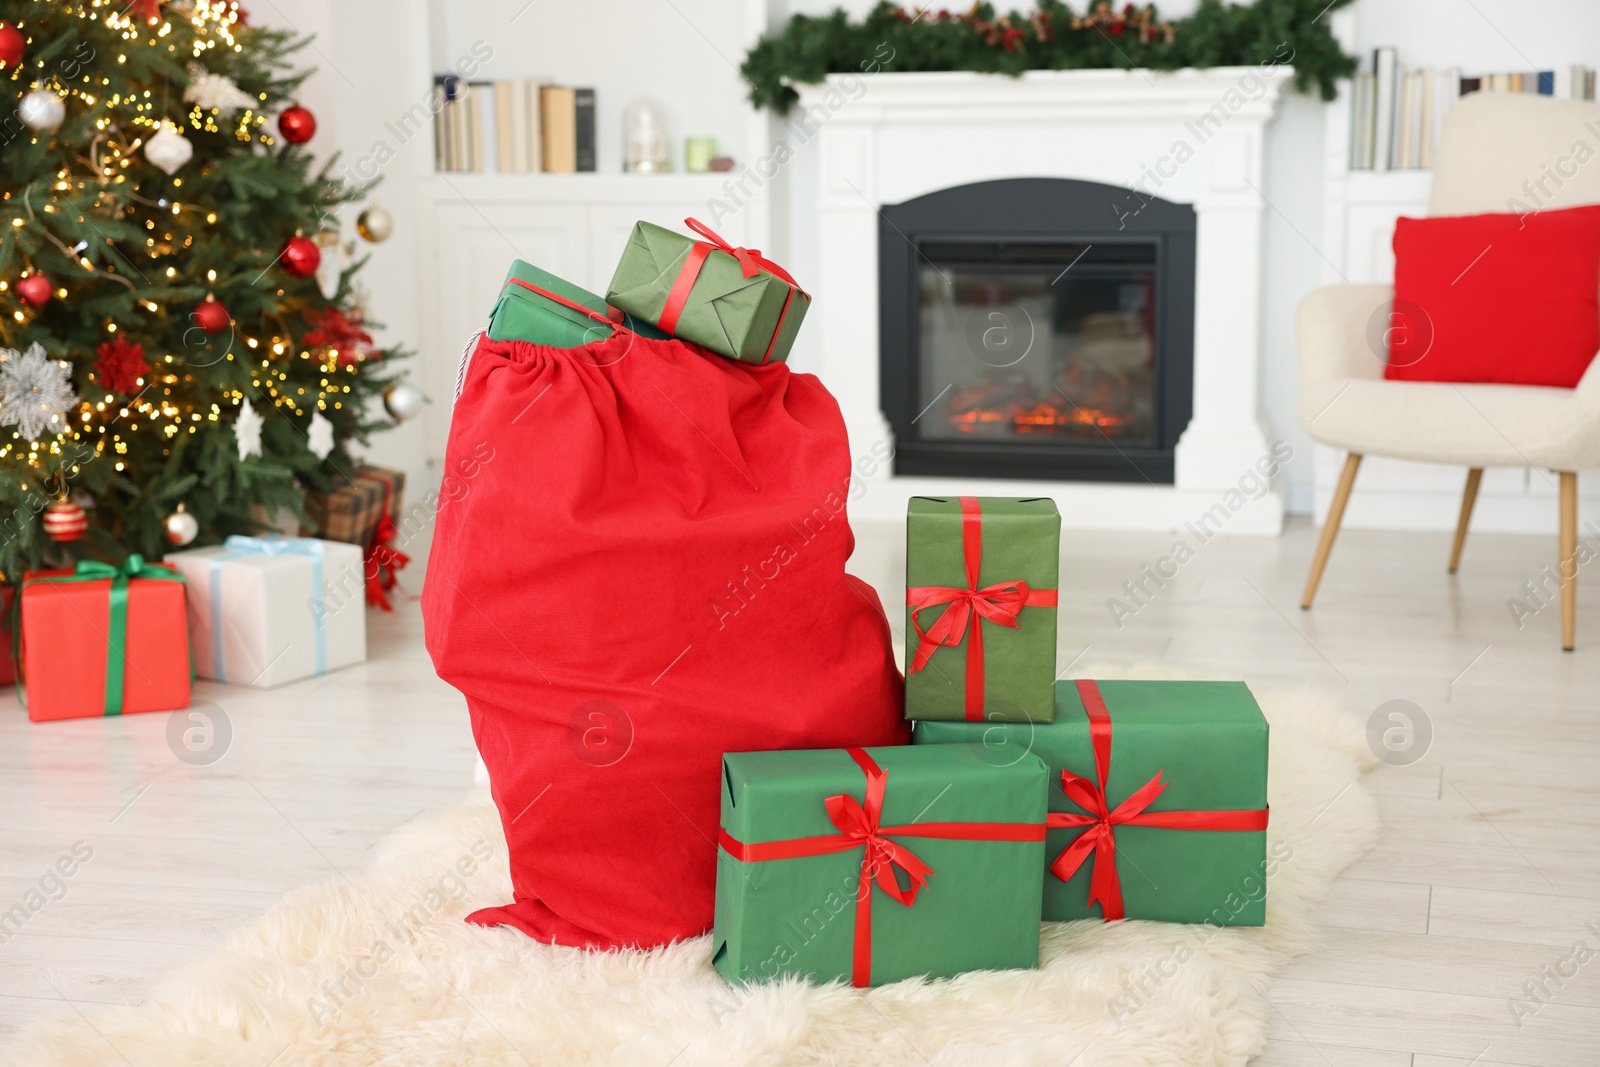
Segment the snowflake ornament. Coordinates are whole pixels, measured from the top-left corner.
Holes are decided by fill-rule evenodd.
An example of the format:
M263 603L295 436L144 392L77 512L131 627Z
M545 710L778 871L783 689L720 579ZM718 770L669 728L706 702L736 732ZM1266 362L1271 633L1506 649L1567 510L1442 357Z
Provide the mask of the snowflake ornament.
M234 426L234 432L241 462L252 455L262 456L261 440L263 425L262 417L255 411L247 398L242 404Z
M13 349L0 349L0 424L16 425L23 439L31 441L40 440L47 432L53 437L67 430L67 411L79 402L71 385L69 364L49 359L42 345L34 343L22 355Z
M307 436L308 448L319 460L324 459L335 448L335 443L332 423L324 417L320 410L313 412Z
M217 110L225 119L241 108L251 108L259 102L250 94L240 89L232 79L226 76L209 72L200 63L190 63L187 69L191 81L183 95L183 101L196 104L204 110Z

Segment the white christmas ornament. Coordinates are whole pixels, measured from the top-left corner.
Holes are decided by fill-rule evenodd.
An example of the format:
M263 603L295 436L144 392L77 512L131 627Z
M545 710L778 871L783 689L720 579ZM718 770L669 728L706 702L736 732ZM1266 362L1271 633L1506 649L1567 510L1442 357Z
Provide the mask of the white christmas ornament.
M325 458L333 449L335 445L332 423L322 416L321 411L314 411L307 434L308 448L319 460Z
M261 439L263 424L262 418L254 410L248 399L244 399L234 426L234 432L240 460L242 461L252 455L258 456L262 455Z
M186 164L193 155L193 146L170 121L164 121L160 129L145 143L144 150L147 159L170 176Z
M224 75L210 73L199 63L191 63L186 67L191 80L183 95L183 101L196 104L204 110L217 110L222 117L228 117L241 108L250 108L258 103L256 98L240 89L232 79Z
M315 277L320 291L328 301L334 300L337 294L342 273L349 265L350 257L343 243L335 233L325 231L316 238L322 254L315 272Z
M420 413L426 400L423 394L413 387L402 382L389 384L384 393L384 406L389 415L398 422L407 420Z
M58 95L50 90L37 89L26 94L19 105L18 112L24 123L34 130L56 129L61 123L65 115L64 103Z
M49 359L40 343L33 343L23 355L12 349L0 349L0 424L15 425L25 441L41 440L47 432L52 436L61 434L67 427L67 411L78 403L78 399L70 384L70 365Z

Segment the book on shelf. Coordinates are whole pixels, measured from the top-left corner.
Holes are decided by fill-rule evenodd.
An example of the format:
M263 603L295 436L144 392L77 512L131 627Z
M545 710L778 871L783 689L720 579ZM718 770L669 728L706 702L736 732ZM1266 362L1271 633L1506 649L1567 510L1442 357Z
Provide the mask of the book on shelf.
M1373 60L1376 88L1374 115L1373 154L1372 169L1379 171L1392 170L1395 147L1395 133L1397 102L1398 52L1393 47L1382 47L1375 50Z
M1463 75L1459 67L1402 69L1396 48L1381 46L1353 77L1347 97L1352 114L1348 156L1351 171L1432 169L1445 117L1463 96L1476 92L1518 93L1574 100L1595 100L1596 70L1580 63L1561 70L1493 73Z
M436 165L438 171L518 173L595 171L596 165L595 90L552 86L540 77L470 82L449 74L436 78L434 90Z

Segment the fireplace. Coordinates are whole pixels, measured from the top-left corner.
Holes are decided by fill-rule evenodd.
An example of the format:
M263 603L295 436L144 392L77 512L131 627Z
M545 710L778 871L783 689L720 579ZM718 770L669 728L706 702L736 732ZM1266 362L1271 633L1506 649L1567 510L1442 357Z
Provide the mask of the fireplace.
M880 399L895 438L896 474L1173 484L1175 447L1192 414L1196 217L1193 209L1109 185L1071 179L1009 179L962 185L882 207L879 224Z

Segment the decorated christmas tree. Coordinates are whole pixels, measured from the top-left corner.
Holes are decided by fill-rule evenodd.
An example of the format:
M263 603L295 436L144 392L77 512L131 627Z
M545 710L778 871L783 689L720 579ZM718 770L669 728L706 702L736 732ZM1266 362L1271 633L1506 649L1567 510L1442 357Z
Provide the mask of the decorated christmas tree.
M246 12L231 0L0 0L0 253L0 571L14 581L25 568L70 555L117 559L132 551L154 558L173 545L255 531L284 508L303 515L305 493L341 483L352 462L346 445L389 423L375 397L385 393L399 415L418 398L386 372L396 352L379 351L363 324L364 313L333 212L365 195L313 167L314 116L293 100L307 72L290 70L289 59L304 40L249 24ZM371 241L387 236L388 218L372 208L359 229Z

